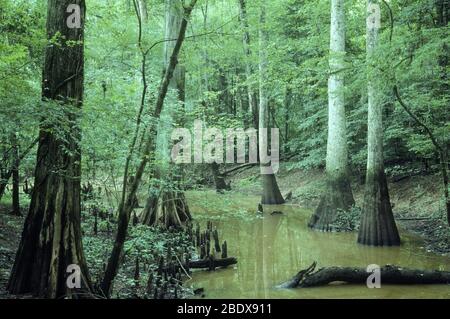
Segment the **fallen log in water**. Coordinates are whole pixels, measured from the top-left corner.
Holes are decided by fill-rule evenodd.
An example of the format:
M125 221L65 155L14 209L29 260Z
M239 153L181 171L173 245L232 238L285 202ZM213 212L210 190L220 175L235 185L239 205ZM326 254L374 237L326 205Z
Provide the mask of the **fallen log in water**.
M291 279L277 286L279 288L293 288L298 287L303 288L327 285L334 282L341 282L354 284L359 283L366 284L368 278L372 273L363 268L353 267L328 267L322 268L314 272L316 265L315 261L311 266L304 270L302 270ZM409 269L392 265L387 265L380 268L380 276L381 284L450 284L450 272L445 271Z
M213 271L217 268L224 268L232 265L237 264L237 259L233 257L221 258L216 259L211 256L208 258L197 260L191 260L186 263L182 264L184 265L179 264L178 266L182 266L183 271L187 272L192 269L204 269ZM161 273L167 272L171 272L171 269L167 266L165 267L161 267L162 270Z
M216 268L222 267L226 267L232 265L237 264L237 259L233 257L230 257L226 258L221 258L219 259L209 258L201 260L194 260L189 262L189 268L192 269L202 269L207 268L211 270L213 270Z

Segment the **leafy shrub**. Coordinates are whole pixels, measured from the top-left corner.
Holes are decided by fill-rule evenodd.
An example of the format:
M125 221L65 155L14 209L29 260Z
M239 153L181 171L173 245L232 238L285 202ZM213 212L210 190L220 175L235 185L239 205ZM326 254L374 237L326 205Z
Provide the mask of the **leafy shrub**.
M338 210L338 212L335 220L333 224L333 225L337 231L355 231L359 229L360 224L361 212L361 208L356 206L352 206L349 211Z

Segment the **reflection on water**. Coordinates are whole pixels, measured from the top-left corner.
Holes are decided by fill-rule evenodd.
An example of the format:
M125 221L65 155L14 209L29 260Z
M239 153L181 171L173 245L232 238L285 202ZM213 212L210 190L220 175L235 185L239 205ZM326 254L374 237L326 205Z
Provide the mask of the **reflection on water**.
M318 267L331 266L353 266L366 267L370 264L393 264L412 268L435 269L450 271L450 258L428 253L421 248L421 241L416 237L401 232L402 240L402 247L368 247L356 244L356 233L323 233L311 231L306 225L311 212L296 206L285 205L281 206L266 206L264 218L256 218L256 209L259 197L242 196L234 194L218 195L213 192L190 192L188 198L195 218L200 221L211 220L218 226L221 239L227 240L229 255L238 257L238 264L233 268L223 269L212 272L201 271L194 273L193 278L188 284L205 289L206 298L450 298L450 285L413 285L405 286L395 285L383 286L379 289L369 289L364 285L340 285L303 289L276 289L274 286L290 278L300 270L308 267L313 261L317 261ZM282 211L283 215L269 215L273 211Z

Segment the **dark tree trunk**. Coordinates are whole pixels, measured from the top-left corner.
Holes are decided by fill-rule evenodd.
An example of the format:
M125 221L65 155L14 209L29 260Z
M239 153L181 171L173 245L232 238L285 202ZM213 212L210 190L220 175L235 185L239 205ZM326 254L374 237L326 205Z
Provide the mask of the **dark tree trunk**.
M220 173L219 166L220 165L214 162L212 163L211 164L211 168L215 185L216 187L216 191L220 193L231 190L231 189L230 185L226 183L224 176Z
M18 166L16 170L16 167L13 171L13 175L12 182L13 180L12 189L12 214L17 216L21 216L20 206L19 189L19 171Z
M319 204L307 225L310 227L320 231L336 231L335 227L333 224L337 216L338 210L348 211L355 203L347 176L344 176L340 179L328 178L325 191L321 198Z
M11 176L2 176L1 179L2 181L0 183L0 200L1 200L5 192L6 188L8 184L7 182ZM11 170L11 174L12 176L12 172Z
M181 228L188 221L192 220L192 219L186 199L183 192L177 191L163 190L157 195L153 194L148 197L146 205L142 213L142 223L149 226L161 226L167 229L170 227Z
M158 206L159 196L156 194L151 193L147 198L147 200L141 215L141 220L144 225L154 225L156 222L156 215L154 212Z
M21 214L20 208L19 187L19 165L20 161L19 156L19 148L16 135L14 133L13 144L13 159L12 180L13 184L12 195L12 214L18 216L22 215Z
M365 193L363 210L358 237L358 243L367 245L380 246L394 246L400 244L400 238L393 215L389 195L387 182L384 170L380 170L377 172L368 171L366 177Z
M201 269L210 268L208 269L213 270L216 268L223 267L227 267L231 265L237 264L237 259L233 257L226 257L228 258L214 259L210 259L198 260L190 261L188 265L189 269Z
M281 193L278 186L275 175L273 174L262 174L261 177L262 181L263 191L261 202L263 204L281 204L285 203L285 202Z
M435 0L436 9L437 17L437 24L439 27L446 26L448 23L449 19L449 15L450 1L448 0Z
M292 90L289 88L286 89L285 98L285 103L284 126L285 124L284 131L285 138L284 149L284 156L288 156L289 152L289 148L288 144L289 140L289 123L290 111L292 100Z
M50 40L59 32L61 36L58 40L60 44L47 47L43 77L43 100L60 103L70 128L69 132L62 132L63 128L49 125L41 127L35 174L35 185L28 214L7 289L12 294L23 294L28 293L47 298L78 297L81 292L88 293L92 290L82 246L80 223L80 130L75 124L82 104L83 90L83 48L84 32L83 27L70 29L66 22L66 10L70 4L77 4L81 9L80 15L82 25L85 20L85 0L48 0L47 35ZM66 283L67 267L73 264L80 267L81 289L69 289ZM64 134L64 139L60 139L53 131Z

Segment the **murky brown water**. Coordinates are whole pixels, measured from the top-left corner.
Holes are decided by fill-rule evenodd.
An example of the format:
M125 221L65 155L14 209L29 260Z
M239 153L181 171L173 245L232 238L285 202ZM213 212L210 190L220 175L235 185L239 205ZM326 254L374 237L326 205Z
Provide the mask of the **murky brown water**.
M279 206L265 206L265 218L254 218L259 197L252 197L230 194L219 196L213 192L207 192L190 192L188 196L194 217L201 221L211 220L219 227L220 237L227 240L229 255L238 257L238 264L232 268L218 270L214 272L196 271L188 284L204 288L206 298L450 298L450 285L384 285L379 289L369 289L364 285L338 285L304 289L276 289L274 286L290 278L300 270L308 267L313 261L317 261L318 267L331 266L353 266L366 267L370 264L393 264L411 268L436 269L450 271L450 258L429 253L425 251L419 238L401 231L402 243L400 247L368 247L356 244L356 233L323 233L311 231L306 225L311 212L300 207L287 205ZM267 212L282 211L283 215L268 215Z

